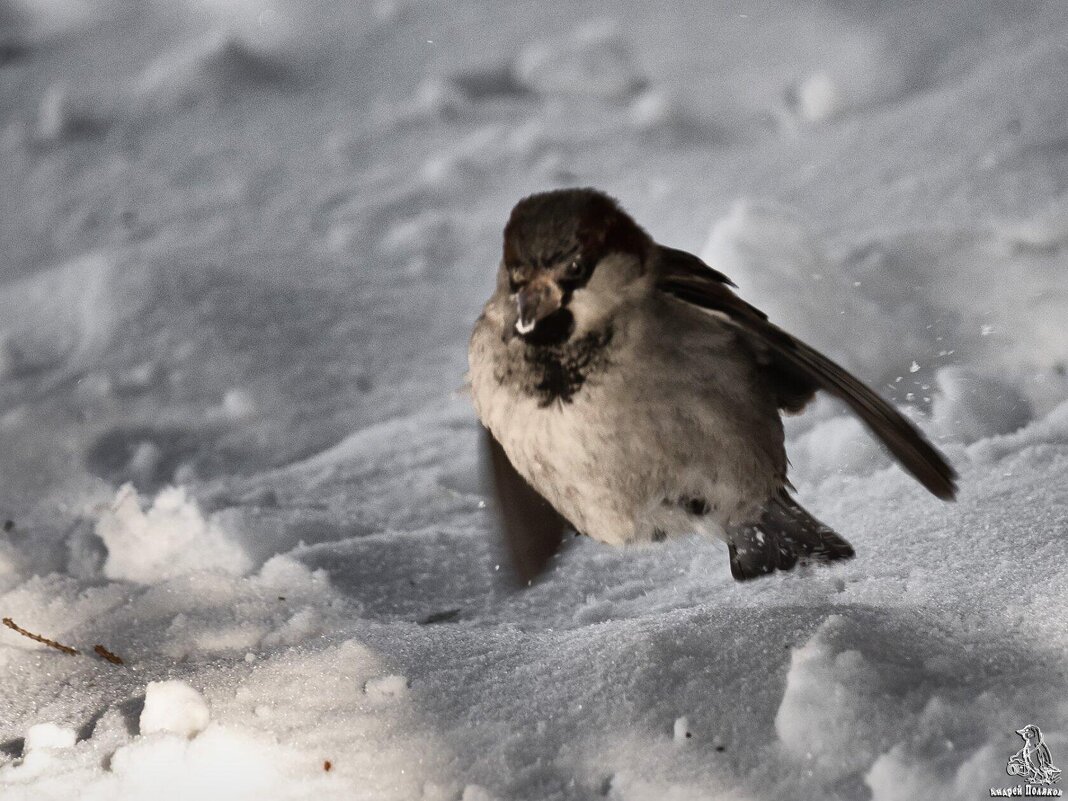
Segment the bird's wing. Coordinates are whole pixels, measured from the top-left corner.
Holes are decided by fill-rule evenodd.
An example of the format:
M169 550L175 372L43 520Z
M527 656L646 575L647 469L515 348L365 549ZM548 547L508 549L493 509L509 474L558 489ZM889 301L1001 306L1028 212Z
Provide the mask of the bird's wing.
M737 285L729 277L706 264L703 260L685 251L661 245L657 245L658 263L662 271L681 276L693 276L722 284L736 289Z
M771 323L765 314L738 297L730 288L729 279L708 267L698 258L673 249L661 248L658 263L657 285L660 290L685 302L709 311L738 329L765 366L780 397L800 399L817 388L826 390L846 403L875 434L906 469L933 494L945 500L952 500L956 494L955 472L946 460L904 416L854 376L828 358ZM789 404L780 401L780 405L790 409Z
M498 526L513 573L522 586L526 586L543 573L552 557L560 548L569 524L515 469L503 448L490 431L482 427L482 469L484 482L494 503Z
M739 306L739 310L754 316L756 321L767 322L766 314L739 299L728 287L736 286L728 277L705 264L702 260L684 251L658 246L657 262L661 288L691 303L711 309L702 299L715 300L725 307L733 303ZM779 407L789 412L798 412L812 400L820 385L809 371L803 370L772 348L750 339L762 371Z
M1049 750L1045 743L1041 743L1037 749L1036 754L1040 766L1044 768L1052 765L1052 758Z

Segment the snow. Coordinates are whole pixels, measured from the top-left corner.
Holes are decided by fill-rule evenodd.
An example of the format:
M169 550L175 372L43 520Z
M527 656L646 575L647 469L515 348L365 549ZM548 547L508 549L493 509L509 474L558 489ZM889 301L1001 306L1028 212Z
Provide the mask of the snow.
M404 676L388 675L369 680L365 685L364 690L367 695L379 701L387 700L404 694L407 689L407 680Z
M60 749L74 747L77 735L74 730L58 726L53 723L41 723L30 727L26 734L24 749L28 753L41 749Z
M238 575L245 573L252 567L249 558L218 524L205 518L195 502L179 487L169 487L159 492L147 510L142 510L139 495L131 484L125 484L119 490L114 502L100 514L94 530L108 552L102 571L107 578L146 584L154 584L182 575L202 570L218 571ZM140 446L134 458L142 455Z
M210 721L210 714L207 704L202 695L187 683L177 680L149 682L146 688L144 706L139 719L139 729L141 734L148 735L160 732L176 733L190 738L204 730Z
M1068 759L1068 571L1068 285L1067 14L1062 3L866 3L576 4L202 1L132 7L112 0L0 0L0 521L0 616L81 652L73 657L0 626L0 798L9 799L327 798L422 799L975 799L1004 784L1022 725L1040 725L1056 765ZM856 560L737 585L719 545L693 538L623 552L580 539L568 544L544 581L518 593L507 583L478 471L476 422L463 388L468 331L491 287L506 213L524 193L571 184L608 189L659 241L703 255L775 321L841 361L895 402L944 449L962 476L957 504L930 499L840 406L824 398L786 424L792 478L802 502L856 545ZM122 657L122 666L95 656L97 644Z

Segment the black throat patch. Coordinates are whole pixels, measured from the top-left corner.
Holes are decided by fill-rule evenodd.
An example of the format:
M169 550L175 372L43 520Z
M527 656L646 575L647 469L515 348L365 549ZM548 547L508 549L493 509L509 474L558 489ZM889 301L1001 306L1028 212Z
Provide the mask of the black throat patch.
M592 373L603 368L608 362L607 353L613 334L611 326L601 331L588 333L578 338L557 344L539 346L530 344L525 345L523 356L528 373L528 380L524 382L526 390L537 397L540 406L545 407L555 402L570 403Z

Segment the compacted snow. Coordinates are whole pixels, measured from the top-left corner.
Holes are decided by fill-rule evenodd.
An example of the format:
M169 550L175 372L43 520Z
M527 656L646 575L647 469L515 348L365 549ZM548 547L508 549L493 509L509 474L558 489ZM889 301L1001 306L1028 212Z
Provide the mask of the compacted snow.
M1055 764L1068 768L1068 182L1068 7L1061 3L746 2L647 4L487 2L0 0L0 617L79 652L76 656L0 627L0 798L7 799L915 799L977 799L1019 782L1004 772L1025 724L1039 725ZM723 546L696 539L622 551L576 539L541 583L518 593L506 579L479 477L476 422L464 388L467 332L491 287L506 212L526 192L574 184L609 190L661 241L702 254L778 322L839 359L908 411L960 469L960 501L942 505L902 473L844 410L825 399L787 425L793 480L804 503L857 545L855 561L739 584L731 581Z

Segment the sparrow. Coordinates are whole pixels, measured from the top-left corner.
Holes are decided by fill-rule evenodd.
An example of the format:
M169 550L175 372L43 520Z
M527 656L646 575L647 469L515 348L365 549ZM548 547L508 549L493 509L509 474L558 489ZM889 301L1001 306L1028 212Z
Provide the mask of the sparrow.
M956 474L946 460L903 415L839 365L773 324L764 313L737 296L731 279L689 253L656 243L612 198L594 188L572 188L534 194L519 201L506 223L495 289L474 326L468 353L471 396L484 432L487 472L517 574L527 584L543 571L569 529L613 546L656 541L699 532L726 541L732 577L743 581L808 562L828 562L851 558L855 551L845 539L811 515L791 496L781 414L800 412L821 389L844 401L922 485L942 500L954 499Z

